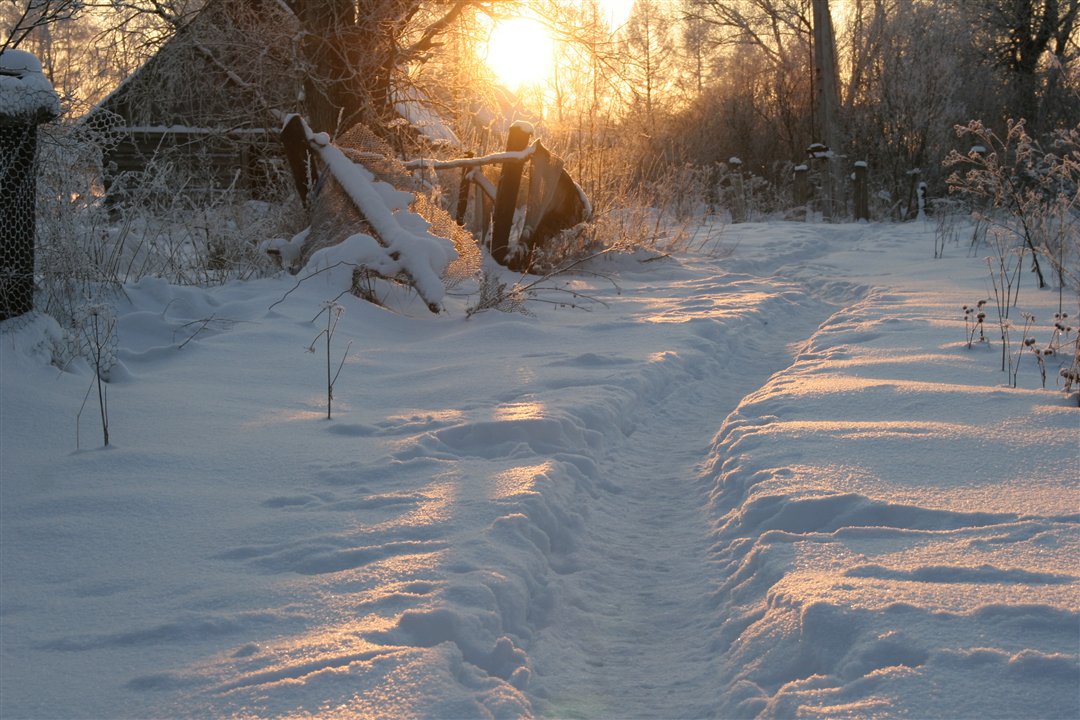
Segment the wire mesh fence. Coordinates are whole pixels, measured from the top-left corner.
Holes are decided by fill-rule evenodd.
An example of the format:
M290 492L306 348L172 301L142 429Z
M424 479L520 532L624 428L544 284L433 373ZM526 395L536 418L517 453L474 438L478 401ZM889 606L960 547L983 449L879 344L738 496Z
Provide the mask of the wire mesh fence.
M35 246L35 223L37 132L36 124L0 118L0 320L7 320L33 310Z
M59 98L42 72L40 62L32 54L13 49L7 49L0 53L0 321L26 314L32 310L34 301L36 176L38 149L38 126L56 117L59 111Z

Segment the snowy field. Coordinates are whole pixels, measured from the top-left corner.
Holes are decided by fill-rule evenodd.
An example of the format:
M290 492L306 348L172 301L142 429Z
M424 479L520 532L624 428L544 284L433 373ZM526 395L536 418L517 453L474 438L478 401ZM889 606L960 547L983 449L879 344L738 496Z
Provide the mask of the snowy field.
M201 290L145 281L128 287L118 306L118 343L108 391L111 445L103 449L95 392L75 425L94 372L85 362L60 370L51 364L59 329L44 319L6 323L0 336L2 450L0 492L0 717L9 718L287 717L484 718L747 718L751 717L1080 718L1080 408L1059 387L1057 358L1050 358L1045 390L1033 354L1023 354L1015 388L1006 382L992 309L985 342L968 347L962 306L990 297L985 254L952 244L934 261L934 227L920 222L903 225L756 224L702 227L697 252L645 262L639 257L602 258L589 273L564 278L586 309L558 307L573 296L549 289L528 305L533 315L484 312L465 319L466 297L448 294L445 314L404 317L347 297L332 345L333 364L346 357L326 420L326 351L313 320L338 291L319 277L300 286L286 276ZM1059 295L1037 290L1026 272L1017 309L1036 315L1032 336L1048 343ZM1076 297L1064 297L1074 321Z

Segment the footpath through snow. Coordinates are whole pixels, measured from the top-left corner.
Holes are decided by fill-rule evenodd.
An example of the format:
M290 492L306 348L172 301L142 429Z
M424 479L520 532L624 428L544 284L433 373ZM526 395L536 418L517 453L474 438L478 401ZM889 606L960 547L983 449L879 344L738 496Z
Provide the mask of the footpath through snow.
M63 337L46 319L6 324L0 337L0 717L792 717L1075 717L1080 715L1079 410L1057 390L1042 390L1033 358L1025 358L1016 389L1004 387L997 347L966 347L961 306L986 297L985 264L957 246L934 262L932 229L919 224L831 226L782 223L702 228L705 249L735 248L733 256L704 252L675 260L612 259L564 288L606 301L583 313L534 302L534 316L483 313L465 321L464 300L449 295L447 316L403 318L347 297L331 353L347 358L334 392L334 419L325 420L325 354L304 352L319 330L310 321L338 290L311 279L278 304L294 282L284 277L203 291L147 281L125 289L109 390L112 448L92 449L97 428L85 411L75 451L75 417L93 373L83 364L54 368ZM1024 287L1019 305L1036 315L1041 342L1058 296Z

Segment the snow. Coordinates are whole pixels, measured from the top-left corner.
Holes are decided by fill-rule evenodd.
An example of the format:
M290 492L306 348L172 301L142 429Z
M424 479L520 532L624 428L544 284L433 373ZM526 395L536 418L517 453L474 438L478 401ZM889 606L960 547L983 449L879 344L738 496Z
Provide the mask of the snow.
M0 51L0 117L30 122L42 122L58 115L60 110L59 99L51 84L44 74L39 60L31 53L15 49Z
M413 287L432 311L438 311L444 296L444 287L441 277L457 253L451 241L428 232L430 223L407 209L414 199L411 193L396 190L388 183L376 180L373 174L361 165L353 162L336 146L332 144L327 133L314 133L304 124L307 137L327 168L382 240L382 244L368 236L353 235L346 243L318 252L309 264L314 271L329 269L331 265L365 266L391 278L400 272L407 274ZM344 273L345 280L339 284L339 291L346 291L350 285L351 271ZM299 235L289 244L296 246L303 240ZM296 255L295 249L288 256Z
M116 297L117 361L108 382L111 446L102 449L95 405L75 419L95 372L83 361L55 367L64 331L44 315L5 322L0 337L0 717L824 717L1061 718L1080 716L1080 532L1080 407L1050 381L1043 390L1034 358L1026 352L1016 388L1006 385L997 344L967 343L963 307L986 297L985 262L952 245L935 261L933 224L752 224L701 226L691 252L646 262L638 255L604 256L585 273L545 282L528 315L484 312L465 319L468 296L447 293L445 314L396 315L346 295L333 343L334 364L353 342L334 390L334 417L326 420L325 355L312 320L339 290L325 273L299 284L288 275L203 290L143 279ZM1024 281L1019 305L1036 316L1039 343L1049 338L1058 296ZM361 234L337 253L376 253L374 241Z
M422 91L414 87L410 87L395 91L395 111L423 136L436 143L457 148L461 147L462 143L456 134L446 123L433 107L431 102Z

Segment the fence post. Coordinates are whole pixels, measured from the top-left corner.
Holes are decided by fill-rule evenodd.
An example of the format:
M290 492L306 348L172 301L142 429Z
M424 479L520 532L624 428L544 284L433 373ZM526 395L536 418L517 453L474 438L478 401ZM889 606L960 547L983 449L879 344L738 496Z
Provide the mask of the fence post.
M741 223L746 221L746 202L742 171L741 170L742 162L740 158L736 157L729 158L730 177L732 192L732 223Z
M918 190L920 182L921 172L921 168L914 168L906 173L909 177L911 181L909 191L907 207L905 211L903 219L908 220L915 216L918 211L919 195Z
M808 148L811 165L815 170L820 182L820 205L823 222L831 222L833 215L834 188L832 178L833 172L830 161L832 156L832 150L822 143L812 143Z
M810 200L810 190L808 174L809 167L803 163L794 167L793 171L794 175L794 199L796 218L801 214L803 220L809 220L809 214L807 210L807 206Z
M525 161L515 160L503 162L498 186L493 216L491 248L491 254L494 260L501 265L507 266L509 258L509 238L513 224L521 178ZM528 123L516 122L509 130L506 152L518 152L527 149L532 133L532 127Z
M856 161L854 165L854 213L856 221L863 220L870 221L868 196L867 177L867 165L866 161Z
M59 113L59 101L49 82L42 73L40 63L31 53L11 49L0 52L0 77L4 77L0 99L0 321L19 316L33 310L35 249L36 202L36 170L38 126L56 118Z
M473 168L463 167L460 174L460 181L455 216L455 220L457 224L463 226L465 222L469 196L470 184L468 177ZM471 152L466 152L465 157L472 158L474 153Z

